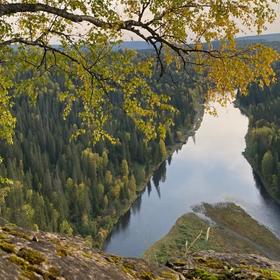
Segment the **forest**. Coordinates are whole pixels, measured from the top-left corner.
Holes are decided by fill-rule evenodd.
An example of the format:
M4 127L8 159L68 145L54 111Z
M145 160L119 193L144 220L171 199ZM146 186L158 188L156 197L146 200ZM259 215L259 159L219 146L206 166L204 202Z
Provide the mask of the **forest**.
M237 103L240 108L249 118L249 129L246 138L246 144L247 146L244 154L261 180L267 191L276 201L280 202L280 121L280 63L278 62L274 64L274 68L277 75L275 83L269 87L265 86L262 88L253 83L250 88L247 97L238 93ZM279 43L273 43L272 46L279 51L280 49Z
M116 144L106 141L101 141L96 144L91 143L90 134L83 135L76 140L71 139L72 133L79 124L80 103L76 102L68 118L64 119L63 114L65 107L58 99L58 93L64 90L64 73L54 72L49 76L48 84L41 88L37 94L36 103L26 96L20 96L16 98L13 111L17 119L13 146L0 141L0 154L3 160L0 166L0 177L11 179L13 182L3 197L0 204L1 216L9 221L25 228L64 233L69 235L78 234L86 237L97 246L101 245L118 219L136 198L146 185L152 172L156 168L167 159L174 144L184 141L184 134L193 127L197 108L202 100L202 95L184 71L176 72L170 67L165 76L159 79L156 73L149 82L153 84L156 92L166 92L171 99L171 103L178 111L173 116L174 126L167 130L165 141L159 138L149 142L136 127L133 121L120 110L114 110L114 116L107 128L118 140Z

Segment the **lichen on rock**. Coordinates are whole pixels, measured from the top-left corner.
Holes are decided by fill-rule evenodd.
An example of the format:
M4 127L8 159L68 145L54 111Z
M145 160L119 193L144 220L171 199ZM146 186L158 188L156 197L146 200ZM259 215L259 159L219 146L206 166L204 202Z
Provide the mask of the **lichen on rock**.
M227 253L219 253L212 251L203 251L168 261L165 265L152 264L142 259L132 258L126 258L119 256L110 255L89 247L88 243L83 239L79 237L72 237L51 233L40 232L36 233L37 241L25 237L34 236L33 232L22 229L15 226L0 226L0 280L38 280L42 279L55 280L64 280L62 279L72 280L76 279L87 280L198 280L280 280L280 263L266 258L255 255L251 255Z

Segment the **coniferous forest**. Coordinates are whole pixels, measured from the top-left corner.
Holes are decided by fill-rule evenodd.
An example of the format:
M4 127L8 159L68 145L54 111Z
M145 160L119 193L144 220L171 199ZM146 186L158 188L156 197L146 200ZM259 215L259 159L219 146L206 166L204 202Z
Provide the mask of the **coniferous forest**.
M18 225L27 228L58 232L69 234L80 234L94 241L95 245L100 245L108 235L113 225L121 215L135 199L138 193L143 190L153 170L166 159L170 151L175 144L184 140L185 130L190 130L194 124L195 114L199 101L196 92L192 83L183 72L179 73L172 72L159 79L155 76L153 82L157 87L158 91L165 92L170 96L172 105L179 111L174 116L174 127L167 130L166 139L147 142L143 136L136 128L133 122L121 111L115 110L113 119L109 125L109 130L118 140L118 144L113 144L107 141L102 141L96 144L91 143L90 136L86 134L75 140L71 140L71 136L79 122L78 116L79 110L79 104L75 104L68 118L64 121L63 114L65 108L58 100L58 92L63 91L63 75L55 74L50 76L49 83L38 92L37 101L33 102L26 96L17 97L14 106L14 113L17 119L16 131L13 145L0 143L0 153L3 158L0 168L0 176L12 179L13 183L1 201L1 216Z
M280 64L278 63L274 65L277 75L276 81L272 86L261 88L254 84L250 87L248 96L238 95L238 102L241 109L249 118L249 129L246 138L246 142L247 146L244 154L263 183L269 193L276 201L280 202L280 119ZM279 49L279 44L272 44L275 48Z
M96 279L100 280L151 279L195 279L206 280L237 279L280 280L280 66L279 0L240 0L236 1L208 0L88 0L0 0L0 280L21 279Z

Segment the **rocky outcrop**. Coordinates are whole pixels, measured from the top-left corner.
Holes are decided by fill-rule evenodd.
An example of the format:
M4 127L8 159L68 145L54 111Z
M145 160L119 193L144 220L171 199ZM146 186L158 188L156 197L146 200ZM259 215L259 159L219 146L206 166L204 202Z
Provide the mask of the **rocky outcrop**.
M190 255L186 258L175 260L166 264L166 265L180 274L182 279L220 280L280 280L280 263L257 255L223 253L219 253L212 251L204 251Z
M159 267L154 265L150 265L145 261L140 259L124 258L116 256L104 254L103 252L91 249L89 244L81 238L77 237L70 237L49 233L40 232L35 234L32 232L21 229L11 225L5 225L0 227L0 280L35 279L51 279L84 280L88 279L101 280L122 280L145 279L178 279L178 274L167 267Z
M246 255L223 253L216 253L213 251L205 251L197 253L191 253L179 259L174 258L163 265L151 264L142 259L120 257L120 256L109 255L91 248L89 244L83 239L78 237L69 237L56 234L40 232L36 233L24 230L13 225L0 225L0 280L46 279L55 280L63 279L72 280L85 280L89 279L98 280L181 280L189 279L192 280L222 280L231 279L280 280L280 263L266 258L255 255Z

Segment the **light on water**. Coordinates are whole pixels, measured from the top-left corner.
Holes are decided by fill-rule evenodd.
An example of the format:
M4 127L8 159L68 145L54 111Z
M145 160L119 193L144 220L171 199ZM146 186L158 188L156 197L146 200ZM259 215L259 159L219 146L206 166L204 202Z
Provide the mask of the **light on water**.
M226 108L218 107L219 117L205 115L201 125L195 136L195 142L190 138L178 153L173 154L170 166L167 161L154 175L151 186L145 190L127 214L121 218L120 222L114 229L105 249L108 252L126 256L141 256L148 247L168 232L179 216L191 210L192 206L205 202L216 203L214 202L231 201L237 203L256 219L267 226L280 237L280 208L268 198L254 177L252 169L242 154L245 148L245 137L249 123L247 117L242 115L239 110L231 105Z

